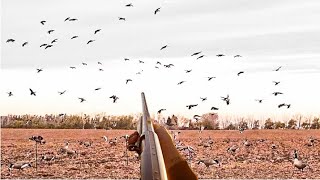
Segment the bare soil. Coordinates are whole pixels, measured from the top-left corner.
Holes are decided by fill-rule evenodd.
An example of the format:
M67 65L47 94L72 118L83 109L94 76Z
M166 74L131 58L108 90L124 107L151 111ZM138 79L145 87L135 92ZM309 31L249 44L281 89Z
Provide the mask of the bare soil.
M129 159L128 166L126 162L125 140L121 140L116 146L112 146L103 140L102 136L107 136L108 138L119 137L126 134L130 134L134 131L116 130L59 130L37 129L1 129L1 178L35 178L40 179L51 178L72 178L85 179L89 178L138 179L140 164L133 152L128 151ZM186 145L191 146L195 149L195 154L189 162L191 167L198 176L199 179L206 178L235 178L239 179L266 178L270 179L279 178L289 179L300 178L320 179L320 141L316 142L313 146L305 146L310 136L320 140L320 130L248 130L241 134L237 131L224 131L204 131L200 133L197 131L182 131L177 138ZM36 172L35 163L35 142L27 139L33 135L40 135L45 138L46 143L42 145L38 145L38 166ZM299 158L308 163L309 167L306 167L302 172L295 168L292 163L294 149L298 150ZM23 161L31 162L33 167L22 170L13 169L11 176L8 170L8 164ZM58 150L63 147L66 140L70 142L69 148L78 152L77 156L58 155ZM203 164L196 163L202 158L210 158L220 160L221 166L211 166L208 168ZM199 146L199 137L205 140L210 136L214 142L212 147L207 147ZM49 162L41 161L41 155L50 153L56 155L56 160ZM240 148L233 154L227 152L228 147L236 145ZM79 144L78 140L94 142L89 148ZM242 142L247 138L253 144L247 148ZM187 153L181 152L186 159L188 159ZM275 149L270 146L273 144L277 145ZM266 140L261 143L261 139Z

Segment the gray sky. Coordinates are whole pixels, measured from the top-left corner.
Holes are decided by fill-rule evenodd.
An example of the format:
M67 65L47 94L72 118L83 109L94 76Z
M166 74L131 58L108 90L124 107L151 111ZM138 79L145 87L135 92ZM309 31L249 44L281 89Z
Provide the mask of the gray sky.
M218 106L220 114L266 114L275 113L279 115L300 113L313 114L320 114L317 104L320 100L316 94L320 89L318 83L320 79L320 26L317 22L320 18L320 2L316 0L302 1L295 0L281 1L271 0L267 1L257 0L187 0L153 1L141 0L137 1L99 0L90 1L78 0L44 0L1 0L1 82L6 85L0 87L0 113L59 113L63 111L73 113L85 112L89 113L102 112L121 114L141 112L140 92L145 90L150 111L155 112L161 108L167 108L166 114L185 114L190 116L210 111L210 106ZM171 69L165 69L162 65L159 70L154 68L157 61L167 64L171 63L176 66ZM46 49L38 47L44 43L50 43L55 37L59 40L50 48ZM227 106L219 98L230 93L231 105ZM292 109L279 109L275 107L280 103L292 103ZM116 93L120 98L118 103L114 104L107 98ZM198 60L190 54L201 50L205 57ZM38 97L30 97L28 89L34 88L38 93ZM191 111L186 109L186 104L196 104L200 105ZM276 90L285 94L276 98L270 94ZM78 18L76 22L64 22L65 17ZM56 92L67 89L65 96L58 96ZM217 78L210 82L206 81L206 76L216 76ZM80 104L76 98L85 97L87 102ZM5 43L8 38L16 39L15 43ZM162 7L157 15L152 14L157 7ZM44 68L43 72L37 74L35 68ZM190 74L185 74L184 69L194 69ZM262 104L258 104L254 99L265 99ZM7 91L12 91L15 96L7 97ZM282 82L277 86L272 85L273 80ZM126 22L119 21L117 17L126 17ZM133 79L133 83L125 84L127 78ZM209 97L203 104L199 97ZM91 39L97 40L87 46L86 42ZM214 55L221 53L227 56L219 58ZM78 35L79 39L69 40L73 35ZM178 81L186 80L183 85L177 86ZM102 87L101 91L93 92L95 87ZM278 72L272 71L280 66L284 67ZM240 77L236 75L239 71L246 71ZM30 42L24 47L20 47L24 41ZM237 54L241 54L243 58L232 58ZM97 29L103 29L98 34L92 33ZM40 24L41 19L47 21L44 26ZM168 45L168 49L160 50L163 45ZM55 30L51 35L46 32L51 29ZM68 66L77 66L73 72ZM137 60L144 60L145 64L139 64ZM134 7L124 7L131 2ZM129 62L124 62L123 58L130 58ZM82 66L81 62L86 62L89 66ZM141 76L135 74L143 69ZM99 72L97 68L103 68L104 72ZM103 62L102 66L97 64L98 61Z

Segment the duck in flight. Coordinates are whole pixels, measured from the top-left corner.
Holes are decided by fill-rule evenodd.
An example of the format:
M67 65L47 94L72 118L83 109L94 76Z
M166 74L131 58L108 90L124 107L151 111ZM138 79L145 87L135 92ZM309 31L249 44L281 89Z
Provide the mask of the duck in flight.
M76 69L77 68L73 66L69 67L72 69Z
M175 66L172 64L168 64L170 65L164 65L164 67L169 68L172 66Z
M244 71L241 71L237 73L238 77L239 75L244 73Z
M185 106L189 109L189 110L194 107L198 106L198 104L192 104L190 105Z
M197 56L197 60L204 57L206 55L202 55L198 57Z
M160 12L161 7L160 9L160 7L158 8L154 11L154 15L155 15Z
M211 107L211 110L219 110L219 108L215 107Z
M101 29L96 29L98 30L95 30L94 34L95 34L101 31Z
M80 101L80 103L85 102L83 101L87 101L83 98L78 98Z
M13 39L9 39L5 42L7 43L11 42L15 42L15 40Z
M279 84L280 82L281 81L276 82L278 81L274 81L272 82L276 85L275 86Z
M127 7L133 7L132 3L130 3L128 4L124 5Z
M185 70L187 74L188 73L189 73L193 70Z
M101 89L100 86L99 88L96 88L93 90L97 91Z
M133 80L131 79L126 79L126 84L129 84L127 83Z
M118 17L119 21L120 20L126 21L126 19L122 17Z
M28 43L29 42L24 42L22 45L22 47L26 46Z
M47 22L43 20L44 21L40 21L41 24L43 25Z
M113 96L108 97L113 99L113 103L117 103L115 102L120 98L115 95L111 95Z
M230 103L229 95L226 96L228 97L221 97L222 100L226 102L227 105L231 104Z
M55 41L56 43L58 39L55 39L51 41L51 44L55 43Z
M48 45L44 48L46 49L52 47L54 45Z
M30 88L29 87L30 93L30 95L36 96L36 92L34 91Z
M82 66L83 65L87 66L87 63L82 62Z
M207 77L209 82L211 80L214 78L217 78L215 77Z
M240 55L235 55L234 58L241 57L243 56Z
M207 100L207 97L203 98L201 97L199 98L203 101L202 102Z
M160 112L167 110L165 109L161 109L157 111L158 114L162 113Z
M86 43L88 44L94 42L96 40L90 40Z
M278 68L273 71L279 71L282 67L283 66L279 66Z
M50 33L54 32L54 30L50 30L49 29L48 34L52 34Z
M180 85L184 83L185 82L187 81L181 81L176 85Z
M218 54L215 56L220 57L226 56L223 54Z
M40 70L39 68L35 70L37 70L37 73L39 73L44 70L41 68Z
M203 51L198 51L200 52L196 52L191 55L191 56L195 56L201 53Z
M255 99L255 101L259 101L257 102L262 103L263 99Z
M77 37L79 36L75 36L71 37L71 39L79 38Z
M60 94L58 95L62 95L67 91L65 90L61 92L57 92Z
M280 92L274 92L271 94L274 94L276 96L280 94L284 94Z
M162 50L168 47L168 45L166 45L160 48L162 49L159 50Z
M8 92L7 91L8 97L13 96L13 94L10 90L10 92Z

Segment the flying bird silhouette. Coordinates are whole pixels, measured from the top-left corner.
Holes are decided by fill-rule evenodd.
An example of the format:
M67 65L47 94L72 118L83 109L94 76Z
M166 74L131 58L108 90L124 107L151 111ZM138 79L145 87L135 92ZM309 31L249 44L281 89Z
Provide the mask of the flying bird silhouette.
M126 19L122 17L118 17L120 21L121 20L126 21Z
M94 34L95 34L101 31L101 29L96 29L98 30L95 30Z
M80 103L85 102L83 101L87 101L83 98L78 98L80 101Z
M49 29L48 34L50 34L56 30L50 30Z
M115 102L120 98L115 95L111 95L113 96L108 97L113 99L113 103L117 103Z
M191 109L194 107L198 106L198 104L193 104L185 106L190 110Z
M240 55L235 55L234 58L241 57L243 56Z
M160 114L161 112L167 110L165 109L160 109L160 111L159 109L157 113Z
M35 70L37 70L37 73L39 73L44 70L41 68L40 70L39 68Z
M90 40L86 43L88 44L94 42L96 40Z
M139 63L144 63L144 61L139 60Z
M203 58L205 55L200 55L202 56L197 57L197 59Z
M10 92L6 92L8 93L8 97L13 96L13 94L10 90Z
M70 21L77 21L79 19L73 18L71 19L68 20Z
M62 95L67 91L65 90L61 92L57 92L60 94L58 95Z
M85 66L88 64L83 62L82 61L82 65L86 65Z
M125 58L124 59L125 61L129 61L131 59Z
M281 66L276 69L273 71L278 71L283 67Z
M255 101L259 101L257 102L262 103L263 99L255 99Z
M167 64L169 65L164 65L164 67L169 68L172 66L175 66L172 64Z
M287 108L290 108L291 106L291 104L286 104Z
M28 44L28 42L24 42L22 45L22 47L23 47Z
M155 15L159 12L160 12L161 7L160 9L160 7L158 8L154 11L154 15Z
M181 85L183 83L187 81L181 81L176 85Z
M280 92L274 92L271 94L274 94L276 96L280 94L284 94Z
M74 36L70 39L74 39L79 37L78 36Z
M127 85L129 81L132 81L132 79L126 79L126 83Z
M69 67L72 69L76 69L77 68L73 66Z
M11 42L15 42L15 40L13 39L9 39L5 42L7 43Z
M55 43L55 41L56 43L58 39L55 39L51 41L51 44Z
M44 48L46 49L52 47L54 45L48 45Z
M227 105L231 104L230 103L229 95L226 96L228 97L221 97L222 100L226 102Z
M193 70L185 70L187 74L188 73L189 73Z
M41 45L39 46L41 47L49 45L47 44L43 44Z
M272 82L276 84L274 85L278 85L280 82L281 81L276 82L278 81L274 81Z
M162 49L159 50L162 50L168 47L168 45L166 45L160 48Z
M286 104L284 103L280 104L279 103L278 108L284 107L282 106L286 106Z
M239 75L244 73L244 71L241 71L237 73L238 77Z
M101 61L100 63L99 61L98 64L102 65Z
M199 98L203 101L202 102L207 100L207 97L203 98L201 97Z
M97 91L101 89L100 86L99 88L96 88L93 90Z
M30 93L30 95L36 96L36 92L34 91L30 88L29 87Z
M132 3L128 4L124 5L127 7L133 7Z
M157 61L156 65L157 64L162 65L161 62Z
M47 22L43 20L44 21L40 21L41 24L43 25Z
M218 54L215 56L220 57L226 56L223 54Z
M203 51L198 51L200 52L196 52L191 55L192 56L194 56L199 54Z
M211 80L214 78L217 78L215 77L207 77L209 82Z
M104 71L104 70L100 68L99 71Z
M71 17L67 17L64 21L68 21L70 18Z
M211 107L211 110L219 110L219 108L213 107Z

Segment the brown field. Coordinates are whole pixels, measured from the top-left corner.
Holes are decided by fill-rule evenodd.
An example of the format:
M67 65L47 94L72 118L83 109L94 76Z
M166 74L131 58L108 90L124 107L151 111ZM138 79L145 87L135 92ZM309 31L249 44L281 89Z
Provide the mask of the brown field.
M10 129L1 129L1 178L78 178L82 179L87 178L139 178L139 163L136 159L133 152L129 152L129 166L126 165L125 148L124 142L120 142L115 146L109 146L101 137L104 135L110 138L129 134L134 131L114 130L48 130ZM298 178L320 178L320 141L309 147L305 145L310 136L320 139L320 130L248 130L241 134L237 131L203 131L203 133L198 133L198 131L182 131L178 138L186 145L192 146L195 150L196 154L190 162L191 167L195 171L199 178L237 178L241 179L250 178L283 178L287 179ZM39 160L37 173L35 167L35 147L34 142L27 139L33 135L42 135L46 141L46 144L38 146L38 159L43 154L51 152L57 156L56 160L49 163L43 162ZM310 165L302 173L293 167L292 162L294 149L298 149L299 157L306 161ZM8 171L8 163L18 161L27 161L32 162L33 167L21 171L14 169L11 176ZM57 150L64 145L65 140L70 142L69 148L79 151L78 157L68 157L65 155L57 155ZM222 163L221 167L211 166L207 168L202 164L198 165L197 160L203 157L208 157L217 159ZM211 137L214 141L213 147L207 149L202 146L198 146L200 136L204 138ZM227 148L234 144L238 145L240 148L234 155L227 153ZM86 147L79 145L78 140L92 140L94 144L90 147ZM253 145L249 147L245 147L242 142L246 137ZM272 143L276 144L276 150L271 148ZM267 139L263 142L259 142L258 139ZM182 151L183 156L187 158Z

